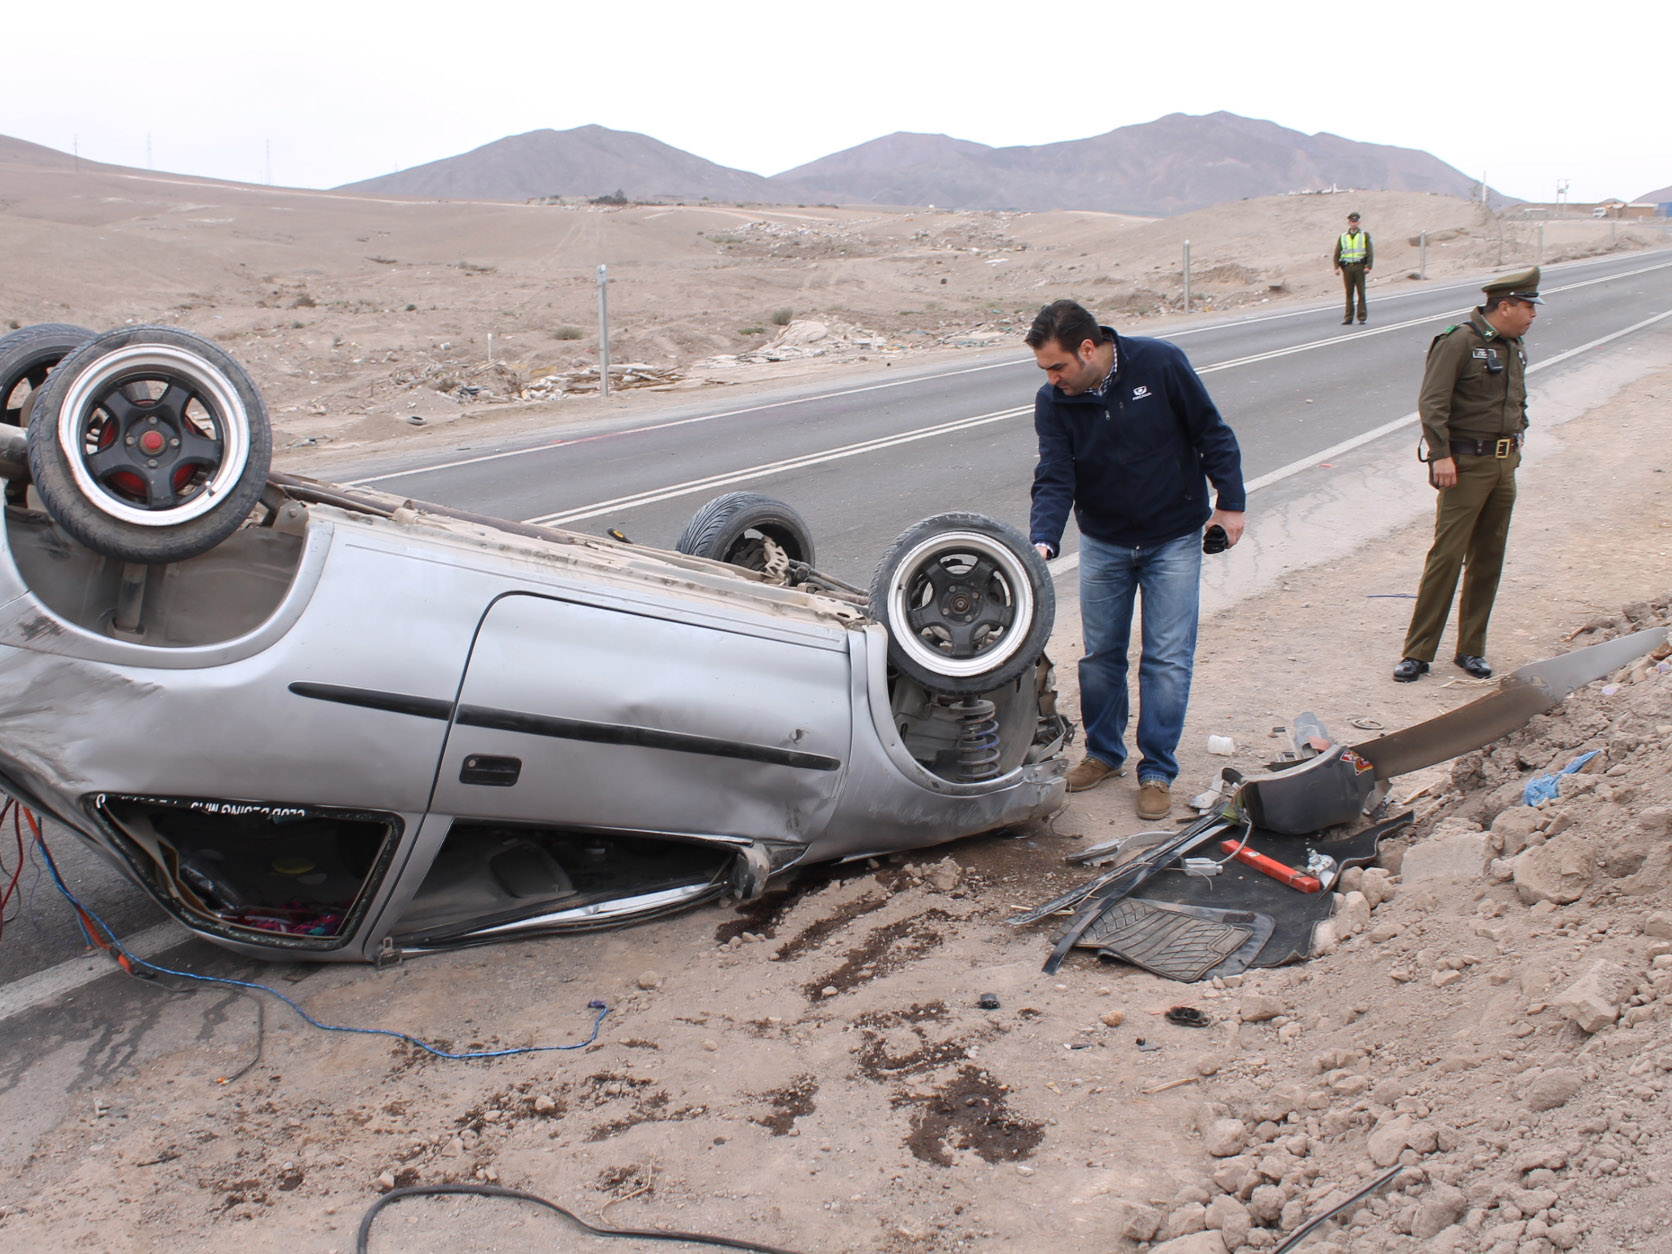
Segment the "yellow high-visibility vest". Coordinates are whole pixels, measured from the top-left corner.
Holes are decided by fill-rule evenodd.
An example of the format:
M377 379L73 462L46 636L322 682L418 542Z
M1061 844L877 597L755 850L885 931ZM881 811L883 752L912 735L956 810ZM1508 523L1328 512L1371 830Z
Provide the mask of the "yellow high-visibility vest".
M1361 230L1357 233L1343 233L1340 237L1340 262L1343 264L1364 262L1367 251L1368 235Z

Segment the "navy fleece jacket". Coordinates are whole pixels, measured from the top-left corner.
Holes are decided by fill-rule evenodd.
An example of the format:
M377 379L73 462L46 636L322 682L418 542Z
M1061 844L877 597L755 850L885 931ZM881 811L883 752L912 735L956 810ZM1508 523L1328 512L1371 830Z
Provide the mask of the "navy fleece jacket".
M1205 480L1212 479L1219 509L1240 513L1246 508L1238 445L1185 354L1172 344L1152 338L1120 337L1106 326L1103 333L1116 344L1116 370L1105 397L1092 393L1070 396L1048 382L1036 396L1035 425L1040 453L1032 490L1030 541L1058 550L1071 505L1081 533L1121 547L1154 547L1199 529L1211 515Z

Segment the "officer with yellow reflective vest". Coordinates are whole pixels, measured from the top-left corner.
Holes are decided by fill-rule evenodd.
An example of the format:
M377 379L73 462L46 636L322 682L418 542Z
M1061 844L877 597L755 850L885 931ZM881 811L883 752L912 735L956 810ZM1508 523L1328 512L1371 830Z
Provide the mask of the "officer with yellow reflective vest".
M1346 303L1343 325L1351 324L1354 317L1354 300L1356 292L1358 323L1367 322L1366 277L1373 267L1373 244L1368 233L1360 229L1360 214L1355 211L1348 214L1346 231L1339 236L1334 250L1333 263L1335 272L1343 277Z
M1397 682L1410 682L1427 672L1437 650L1461 572L1462 586L1454 662L1472 677L1486 679L1493 673L1485 658L1487 626L1500 578L1516 491L1515 474L1527 425L1524 336L1534 320L1540 300L1538 267L1484 284L1486 303L1473 311L1468 322L1449 328L1431 342L1418 405L1431 482L1438 490L1434 543L1429 549L1401 660L1392 673Z

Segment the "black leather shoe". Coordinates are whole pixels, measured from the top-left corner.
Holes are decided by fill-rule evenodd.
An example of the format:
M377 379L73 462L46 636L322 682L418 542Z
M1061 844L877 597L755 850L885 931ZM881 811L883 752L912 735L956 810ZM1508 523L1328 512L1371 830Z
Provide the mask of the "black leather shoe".
M1353 320L1351 317L1342 319L1342 325L1351 325Z
M1404 658L1392 671L1393 679L1397 682L1412 682L1430 670L1429 663L1414 658Z
M1455 657L1455 664L1472 677L1479 679L1489 679L1492 675L1492 669L1483 657L1472 655L1464 655L1460 654Z

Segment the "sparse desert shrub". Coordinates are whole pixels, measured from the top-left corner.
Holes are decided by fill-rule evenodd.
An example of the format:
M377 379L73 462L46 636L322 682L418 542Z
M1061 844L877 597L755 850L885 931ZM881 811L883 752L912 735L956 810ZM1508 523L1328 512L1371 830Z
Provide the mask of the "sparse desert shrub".
M303 292L291 302L291 308L312 308L316 307L316 301L309 293Z
M554 328L551 332L551 336L554 340L565 341L571 341L583 338L583 332L579 327L568 325L564 325Z
M781 326L786 326L792 321L794 314L792 309L788 308L781 308L774 311L771 316L771 320L774 325Z
M739 334L747 336L765 334L765 328L761 326L755 326L740 329Z

